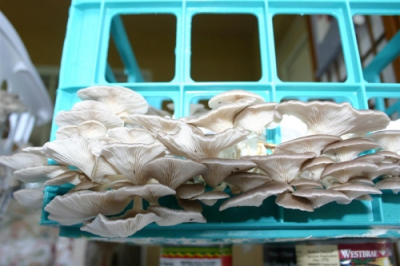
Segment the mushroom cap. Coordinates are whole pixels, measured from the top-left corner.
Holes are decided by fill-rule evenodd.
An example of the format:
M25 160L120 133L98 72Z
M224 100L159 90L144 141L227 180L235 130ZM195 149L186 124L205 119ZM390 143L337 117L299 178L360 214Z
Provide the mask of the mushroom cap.
M387 151L380 151L375 154L380 155L386 157L382 163L389 163L398 164L400 161L400 155L397 154L393 152Z
M355 176L357 177L353 177L348 180L349 183L355 183L371 186L375 185L374 184L371 180L366 177L360 176Z
M50 179L60 175L66 172L70 171L67 166L38 166L36 167L31 167L18 170L14 172L14 177L22 182L27 183L42 183Z
M244 109L237 114L234 120L234 127L254 132L258 134L263 134L266 127L273 126L277 126L282 118L279 113L275 112L276 103L260 103L262 104L257 104L249 106Z
M187 211L199 212L200 214L203 210L203 208L200 202L195 200L191 200L179 198L177 198L177 202L180 207Z
M229 195L226 193L222 191L207 191L209 192L204 192L203 194L196 196L190 199L191 200L199 200L203 203L208 206L212 206L220 199L229 198Z
M264 98L257 94L243 90L231 90L219 94L213 97L209 100L208 104L211 109L215 109L224 105L228 104L233 103L241 99L250 98L254 98L255 100L254 104L264 103L265 102Z
M292 193L295 196L306 198L310 201L314 209L318 208L333 201L341 202L343 203L347 203L351 202L350 198L346 195L338 191L330 189L305 189L301 190L298 190Z
M334 157L338 161L348 161L353 159L359 154L364 151L369 150L376 149L380 147L377 143L371 140L364 138L353 138L351 139L343 140L329 145L322 150L323 155L328 155Z
M284 183L274 181L257 188L252 189L237 196L231 198L225 201L220 207L220 211L224 210L228 208L242 206L255 206L259 207L263 202L267 198L270 196L279 194L292 189L290 186Z
M225 180L225 178L234 173L241 171L247 171L257 166L254 162L246 160L234 159L207 158L206 159L202 159L198 161L207 167L208 171L202 174L202 176L207 184L212 187L216 187Z
M135 114L130 116L129 117L129 122L135 124L139 125L151 132L163 132L167 134L176 134L179 130L181 126L187 126L187 124L181 121L163 117L151 115L145 115Z
M28 153L17 153L10 156L1 156L0 159L0 164L10 168L14 170L18 170L31 167L34 167L47 165L47 159L45 156Z
M17 202L26 207L33 209L38 209L42 207L43 203L44 194L42 190L36 189L20 189L13 193L13 195Z
M392 175L397 176L395 175L400 175L400 166L395 164L380 164L378 168L375 171L371 171L366 174L367 177L371 180L373 180L380 176L385 175Z
M101 111L106 112L113 113L113 112L109 106L108 108L108 105L101 102L96 101L92 100L85 100L87 101L82 101L75 103L71 109L71 111L86 111L90 110Z
M105 216L99 213L92 222L86 224L80 228L82 231L86 231L103 237L111 237L109 238L118 237L127 237L132 235L146 226L151 223L160 220L160 219L155 213L143 211L136 214L129 218L125 219L110 219Z
M144 98L139 94L127 88L114 86L93 86L83 89L79 90L77 93L78 97L84 100L93 100L104 103L113 111L113 113L119 116L128 116L132 114L145 114L148 110L148 104Z
M370 154L361 156L354 159L352 160L355 161L360 161L372 163L376 163L375 164L383 162L385 158L384 156L376 153L372 154ZM400 159L400 156L399 157Z
M85 220L91 219L99 214L110 215L114 215L122 212L129 203L130 203L131 199L116 200L115 195L118 191L111 191L111 190L102 192L88 191L83 190L61 196L57 196L49 203L45 206L44 210L49 213L49 219L59 222L62 225L71 225L80 223Z
M206 223L206 220L200 212L189 211L183 210L176 210L158 206L152 206L148 208L148 210L158 215L161 219L161 220L155 222L160 226L170 226L188 222L205 223Z
M105 126L97 121L91 120L92 121L88 121L84 122L77 126L71 125L64 126L60 128L56 131L56 139L62 139L78 137L89 138L100 138L105 136L107 132L107 130Z
M201 194L204 193L205 189L204 185L200 184L196 183L198 184L183 184L176 188L176 196L179 198L184 199L188 199Z
M248 106L254 103L257 100L254 98L244 98L229 104L224 105L210 111L205 114L198 117L187 117L180 120L188 124L194 125L198 127L202 127L213 131L218 133L234 127L235 118L238 113Z
M320 156L305 162L302 166L301 169L302 172L301 177L305 178L312 179L315 181L319 181L321 176L321 174L327 165L333 164L334 162L331 158L322 156Z
M296 190L307 188L323 188L322 184L318 182L313 180L301 179L295 179L289 184L292 186L296 188Z
M43 151L43 147L39 146L41 147L27 147L22 149L24 152L37 155L42 156L44 156Z
M355 198L355 200L364 201L372 201L373 199L370 195L366 194L364 195L363 195L357 198Z
M349 179L349 178L361 175L362 173L366 173L376 171L379 167L374 164L366 162L352 161L348 161L346 162L341 162L330 165L325 168L321 175L322 179L328 176L331 176L335 178L341 183L346 183Z
M188 126L182 126L178 133L169 135L159 135L159 141L163 143L173 155L182 156L187 157L185 158L196 160L205 158L216 157L224 149L234 145L247 138L248 132L234 129L229 129L220 133L212 135L204 135L199 133Z
M337 136L341 136L348 133L364 134L368 132L381 129L386 127L390 121L390 120L386 114L382 112L374 110L356 110L347 102L339 104L332 102L322 102L314 101L310 102L290 101L278 104L276 110L282 115L286 114L295 116L302 120L307 126L307 135L322 134L328 134Z
M285 154L262 156L246 156L241 158L250 160L257 164L258 167L263 171L271 178L276 181L288 183L295 179L299 171L302 164L307 160L315 157L317 154L310 152L306 153L300 154Z
M148 107L148 112L147 110L146 115L154 115L162 117L166 117L170 118L172 116L170 112L160 109L152 107L150 104Z
M95 121L100 123L108 129L117 127L121 127L125 124L119 117L111 113L101 111L87 110L80 111L60 111L55 118L55 122L57 126L62 127L70 125L78 126L84 122L89 121Z
M352 200L364 195L375 194L382 194L382 192L378 189L370 186L357 183L349 183L334 187L331 189L338 191L339 191L346 195Z
M148 178L153 178L160 182L160 183L172 188L173 189L177 188L184 183L195 176L206 173L209 170L205 166L197 162L190 160L164 157L163 158L156 159L144 165L142 171L144 176Z
M225 178L225 182L237 188L242 192L246 192L254 188L259 187L267 183L272 181L273 180L269 177L265 175L255 173L245 172L237 172Z
M381 190L392 190L396 195L400 190L400 179L398 178L388 178L380 181L375 184L375 188L377 188Z
M374 132L368 135L367 138L371 139L378 143L384 150L389 151L396 153L400 151L400 130L384 130L380 131Z
M63 139L72 138L76 138L80 137L78 133L77 126L73 125L65 125L67 126L63 126L56 130L56 139Z
M311 203L308 199L301 197L295 196L290 192L285 192L279 195L278 195L275 201L277 205L283 207L287 209L295 209L303 211L311 212L315 211L314 210Z
M49 186L59 186L68 183L75 185L79 184L81 182L79 178L79 175L82 174L81 172L77 171L70 171L66 172L57 176L47 180L48 181L44 182L44 185Z
M150 144L132 144L114 143L102 147L101 155L121 173L129 180L136 185L144 185L149 177L143 174L143 169L145 164L151 161L164 155L165 150L166 150L164 146L158 143Z
M137 128L130 128L122 127L120 128L115 128L108 130L107 134L111 138L117 139L119 141L123 143L134 143L151 144L155 142L156 142L155 135L149 131L145 129Z
M145 184L147 185L137 186L125 186L117 190L117 192L115 195L115 199L118 200L122 200L127 198L131 198L135 196L138 196L153 204L157 203L158 198L169 195L173 195L176 193L175 190L161 184Z
M337 142L341 140L341 138L336 136L328 135L318 134L316 135L306 136L295 139L279 144L275 149L275 154L294 153L298 153L313 152L318 155L320 155L322 150L329 144Z

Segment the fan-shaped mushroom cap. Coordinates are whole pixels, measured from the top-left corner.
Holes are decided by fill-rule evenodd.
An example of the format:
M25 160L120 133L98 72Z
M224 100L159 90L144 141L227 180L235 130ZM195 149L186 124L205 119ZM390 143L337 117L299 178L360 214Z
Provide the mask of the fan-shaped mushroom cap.
M168 195L173 195L176 193L175 190L161 184L145 184L147 185L139 186L126 186L119 189L118 189L116 194L115 195L115 199L118 200L122 200L127 198L131 198L135 196L138 196L144 199L152 204L156 204L157 205L158 198Z
M173 158L160 158L147 163L142 170L144 176L148 178L153 178L160 182L160 183L172 188L175 189L193 177L207 172L207 168L203 165L199 163L189 160Z
M372 201L373 199L370 195L366 194L364 195L363 195L355 199L355 200L364 201Z
M374 171L371 171L366 174L367 177L371 180L373 180L380 176L387 175L391 176L392 175L397 176L395 175L400 175L400 167L399 165L391 164L380 164L378 168Z
M371 180L366 177L358 176L354 177L353 177L348 180L349 183L355 183L371 186L375 185L374 184Z
M203 210L202 204L199 201L195 200L191 200L179 198L177 196L177 202L180 207L187 211L200 212L200 214Z
M263 134L266 127L272 128L278 125L282 118L279 113L275 112L276 103L263 103L261 104L257 104L249 106L244 109L237 114L234 120L234 127L252 131L258 134Z
M320 156L313 159L308 162L306 162L302 165L301 169L302 173L300 176L304 178L311 179L315 181L319 181L321 177L321 174L327 165L333 164L334 162L333 160L327 157Z
M204 185L200 184L183 184L176 188L176 196L179 198L184 199L188 199L201 194L204 193L205 189Z
M300 154L286 154L262 156L246 156L241 158L245 159L250 160L257 164L258 167L274 180L281 182L289 183L296 178L302 164L307 160L315 157L317 154L310 152L306 153Z
M39 166L35 167L31 167L18 170L14 172L14 177L21 181L25 183L41 183L60 175L66 172L70 171L67 166Z
M238 172L228 176L225 180L225 182L233 186L238 189L242 192L246 192L254 188L260 187L261 186L267 183L272 181L273 180L269 177L265 175L255 173L245 172Z
M362 134L387 127L390 120L386 114L382 112L373 110L356 110L348 103L343 103L339 104L331 102L321 102L315 101L311 102L289 101L278 105L276 109L282 115L286 114L295 116L302 120L307 126L307 131L306 135L323 134L327 134L339 136L349 133Z
M122 87L110 86L92 86L78 91L78 97L84 100L94 100L106 104L113 112L115 114L119 116L128 116L134 114L145 114L148 110L148 104L144 98L139 94L127 88Z
M383 156L385 157L384 161L382 161L382 163L397 164L400 162L400 155L397 154L393 152L387 151L380 151L375 154Z
M1 156L0 159L0 164L15 170L18 170L31 167L34 167L47 165L47 159L46 157L34 154L26 153L17 153L10 156Z
M189 211L179 210L175 210L163 207L156 206L152 206L148 208L148 210L158 215L161 219L161 220L155 222L159 225L162 226L170 226L188 222L205 223L206 223L206 220L200 212Z
M171 113L168 112L164 110L155 108L149 105L148 108L148 112L147 110L146 115L154 115L162 117L166 117L170 118L171 117Z
M322 150L322 153L331 157L335 160L340 162L352 160L354 158L359 154L364 151L375 149L381 147L377 143L368 139L362 138L353 138L351 139L343 140L329 145Z
M40 156L44 156L43 151L43 147L25 147L27 148L23 148L22 150L27 153L34 154ZM47 161L47 158L46 159Z
M205 192L202 194L194 197L189 200L199 200L203 203L208 206L212 206L220 199L229 198L229 195L226 193L222 191L208 191L210 192Z
M72 125L64 126L60 128L56 131L56 139L61 139L78 137L89 138L98 138L103 137L106 135L107 131L106 127L102 124L96 121L86 121L77 126Z
M84 111L91 110L100 111L112 113L114 112L105 104L104 103L92 100L85 100L87 101L83 101L75 103L71 109L71 111Z
M136 115L131 115L129 118L129 122L135 124L139 125L152 132L163 132L167 134L176 134L179 130L181 126L187 126L187 124L179 120L176 120L168 118L164 118L159 116L150 115L146 115L134 114ZM197 131L201 132L200 130Z
M17 202L26 207L33 209L38 209L42 207L43 203L44 194L42 190L36 189L20 189L13 193L13 195Z
M83 110L81 111L60 111L55 118L55 122L57 126L62 127L70 125L77 126L87 121L95 121L100 123L108 129L117 127L121 127L125 124L119 117L111 113L101 111L87 110Z
M294 153L298 153L313 152L318 155L320 155L322 150L328 145L332 143L340 141L340 137L329 135L324 135L321 134L317 135L306 136L295 139L279 144L275 149L275 154Z
M277 196L276 201L275 201L277 205L283 207L287 209L295 209L303 211L311 212L315 211L314 210L309 200L305 198L301 197L295 196L290 192L285 192Z
M301 179L295 179L289 184L292 186L296 188L296 190L305 189L322 188L323 188L322 184L318 182L313 180Z
M270 196L279 194L292 189L290 186L284 183L274 181L257 188L252 189L242 194L229 199L224 202L220 207L220 211L224 210L228 208L242 206L260 206L266 198Z
M322 179L328 176L334 177L338 182L342 183L346 183L349 179L349 178L361 175L365 173L376 171L379 167L374 164L365 162L352 161L343 162L337 163L327 166L324 170L321 175Z
M45 183L44 181L44 185L49 186L59 186L68 183L76 185L79 184L80 180L79 178L82 173L78 171L68 171L64 173L50 179L48 179Z
M159 139L168 149L173 155L183 156L189 159L197 160L200 159L213 157L217 157L220 152L226 148L234 145L245 139L248 133L249 132L233 129L229 129L218 134L206 136L195 131L189 126L183 126L178 133L171 135L160 135Z
M151 145L145 144L130 144L117 143L113 144L110 144L102 147L101 155L105 157L107 161L111 163L114 167L135 185L141 185L146 184L147 180L149 177L142 174L143 166L150 161L155 159L164 155L165 150L166 150L164 146L158 143L152 144Z
M370 186L357 183L349 183L334 187L331 189L338 191L339 191L346 195L352 200L364 195L375 194L382 194L382 192L378 189Z
M384 130L380 131L374 132L368 135L367 138L371 139L378 143L384 150L389 151L396 153L400 152L400 130Z
M400 190L400 179L398 178L388 178L380 181L375 184L375 188L377 188L381 190L389 190L389 189L393 191L393 193L397 194Z
M265 102L264 98L257 94L243 90L231 90L219 94L213 97L209 100L208 104L210 108L215 109L224 105L236 102L236 101L247 98L254 98L255 100L254 104L264 103Z
M208 159L204 159L197 161L203 164L208 168L208 172L201 174L207 184L212 187L216 187L225 180L225 178L234 173L241 171L247 171L257 166L254 162L246 160L232 159L206 158Z
M56 132L56 139L63 139L72 138L76 138L80 137L77 130L77 126L73 125L67 125L59 128Z
M361 156L354 159L352 160L355 161L360 161L372 163L376 163L375 164L383 162L385 158L384 156L376 153L372 154L370 154ZM400 156L399 157L400 159Z
M232 103L224 105L205 114L199 117L187 117L180 120L188 124L194 125L200 127L206 128L215 132L222 132L226 130L234 127L234 123L236 115L245 108L255 102L255 98L244 98L246 99L241 99Z
M107 133L110 138L118 139L121 143L134 143L151 144L155 142L156 142L155 135L153 134L149 131L144 129L136 128L127 128L123 127L119 128L109 129Z
M339 202L344 204L347 203L352 202L350 198L344 194L338 191L330 189L305 189L301 190L298 190L292 193L295 196L306 198L310 201L314 209L318 208L331 202L335 201L339 203Z
M130 216L124 219L114 219L108 218L101 214L98 214L95 219L91 222L86 224L80 228L82 231L86 231L103 237L127 237L132 235L146 226L151 223L157 221L161 219L156 214L151 212L143 211L139 213L131 211Z
M49 213L49 219L56 221L63 225L70 225L77 224L94 217L99 214L110 215L114 215L122 212L129 203L130 203L131 199L116 200L115 195L119 192L110 190L105 192L85 191L84 190L60 196L56 196L44 209Z

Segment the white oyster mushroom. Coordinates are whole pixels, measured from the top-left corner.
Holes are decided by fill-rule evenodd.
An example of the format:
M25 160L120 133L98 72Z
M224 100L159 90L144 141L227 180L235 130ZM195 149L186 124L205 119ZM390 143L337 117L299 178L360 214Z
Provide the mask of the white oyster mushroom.
M371 182L373 181L369 179L369 178L361 176L355 176L357 177L353 177L348 180L348 183L354 183L361 184L369 186L374 186L374 182Z
M367 138L371 139L378 143L385 151L390 151L396 153L400 153L400 130L382 130L384 131L379 131L372 133L367 136Z
M248 106L255 102L255 98L245 98L229 104L224 105L216 109L214 109L203 115L199 117L185 117L180 120L184 122L198 127L202 127L213 131L219 133L234 127L235 118L238 113Z
M246 192L250 190L261 186L272 181L272 179L266 175L254 173L246 172L237 172L225 178L225 182L233 186L238 189L242 192Z
M113 113L111 109L105 104L104 103L92 100L85 100L87 101L83 101L75 103L71 109L71 111L79 111L90 110L101 111L106 112Z
M391 164L380 164L378 168L373 171L368 172L366 175L370 180L374 180L378 177L380 176L384 176L388 175L391 176L395 176L400 175L400 167L399 165Z
M149 224L161 220L155 213L144 211L140 212L132 211L128 211L123 217L119 218L108 218L102 214L98 214L95 219L91 222L86 224L80 228L83 231L90 232L90 233L104 237L112 238L117 237L127 237L132 235L143 228Z
M375 188L377 188L381 190L392 190L396 195L399 191L400 193L400 178L388 178L380 181L375 184Z
M209 100L208 104L211 109L215 109L227 104L233 103L238 101L239 100L247 98L254 98L255 100L254 104L264 103L265 102L264 98L259 95L258 94L243 90L231 90L224 92L217 95L213 97Z
M148 111L147 111L146 115L155 115L157 116L170 118L172 117L171 113L170 113L166 111L155 108L149 105L148 107Z
M167 158L160 158L152 161L144 165L142 170L143 176L146 176L148 178L154 178L162 184L174 189L178 188L179 186L183 184L187 181L196 176L205 174L209 170L205 166L200 163L192 161L187 159Z
M37 154L23 153L17 153L10 156L1 156L0 159L0 164L10 168L14 170L18 170L31 167L42 166L47 165L47 159L45 156L35 155Z
M160 226L171 226L183 223L191 222L200 223L206 223L206 220L200 212L189 211L181 210L175 210L163 207L156 206L152 206L148 208L149 211L154 213L158 215L161 219L161 220L155 222Z
M182 156L187 157L185 158L196 160L213 157L217 157L220 152L225 149L234 145L247 138L248 132L234 129L229 129L220 133L212 135L204 135L199 133L188 126L182 126L178 133L169 135L164 134L159 136L159 141L163 143L173 155Z
M49 213L49 219L59 222L62 225L72 225L81 223L83 221L93 218L99 214L108 215L114 215L122 212L131 201L131 199L116 200L115 196L119 191L110 191L112 190L102 192L90 191L83 191L85 190L67 194L60 196L56 196L51 202L47 204L44 210Z
M60 128L56 131L56 139L61 139L78 137L89 138L98 138L103 137L106 135L107 131L106 127L102 124L96 121L86 121L77 126L70 125L68 126L64 126Z
M308 199L301 197L296 196L294 195L290 192L285 192L279 195L278 195L275 201L277 205L283 207L287 209L294 209L304 211L311 212L315 211L311 203Z
M289 184L292 186L296 188L296 190L306 189L323 188L322 184L318 182L313 180L301 179L295 179Z
M339 104L331 102L321 102L315 101L309 102L289 101L279 104L276 108L281 115L292 115L297 117L307 125L307 130L306 135L325 134L340 136L350 133L357 134L364 134L372 131L381 129L386 127L390 121L390 120L386 114L382 112L374 110L356 110L348 103L343 103Z
M42 190L36 189L20 189L13 193L13 195L17 202L26 207L33 209L38 209L42 207L43 203L44 194Z
M204 192L203 194L196 196L190 199L191 200L199 200L203 203L208 206L212 206L220 199L229 198L229 195L226 193L222 191L207 191L209 192Z
M384 129L387 130L400 130L400 119L396 119L398 120L390 121L389 125Z
M300 154L286 154L263 156L246 156L241 158L245 159L250 160L257 164L258 167L263 171L271 178L276 181L287 183L289 183L294 180L297 176L300 170L301 166L306 160L314 158L317 154L310 152L306 153Z
M231 198L227 200L220 206L219 210L221 211L232 207L247 206L253 206L260 207L263 201L267 198L273 195L277 195L282 193L288 190L293 190L290 186L284 183L274 181L262 186L257 188L252 189L237 196Z
M304 190L300 190L293 192L293 195L298 197L302 197L308 199L311 203L314 209L318 208L331 202L335 201L342 204L347 204L351 202L351 199L347 196L341 192L330 189L302 189Z
M294 153L298 153L313 152L318 155L320 155L322 150L328 145L337 142L341 140L341 138L336 136L328 135L318 134L316 135L306 136L298 138L279 144L275 149L275 154Z
M366 173L376 171L379 167L374 164L366 162L352 161L348 161L346 162L342 162L333 164L326 167L322 173L321 176L323 179L327 177L333 178L341 183L345 183L352 177L358 176Z
M196 196L202 194L205 190L205 189L204 185L196 183L192 184L183 184L176 188L176 196L179 198L184 199L188 199Z
M148 131L157 133L159 132L163 132L167 134L173 134L177 133L180 129L181 126L187 126L187 124L179 120L170 119L152 115L146 115L134 114L136 115L131 115L129 118L129 123L131 123L139 125L143 127L148 130ZM200 130L197 131L201 132Z
M197 161L208 167L208 171L202 174L203 178L208 185L214 188L216 187L224 181L226 177L237 172L242 171L244 172L254 168L257 166L255 163L247 160L233 159L205 158L207 159L202 159Z
M148 110L148 104L144 98L139 94L127 88L122 87L110 86L92 86L78 91L78 97L84 100L94 100L105 104L112 110L115 115L122 117L126 117L133 114L145 114Z
M238 113L234 119L234 127L254 132L257 134L263 134L266 128L275 128L279 124L282 119L279 113L275 112L276 103L263 103L261 104L257 104L249 106L244 109Z
M203 210L203 208L200 202L196 200L192 200L184 199L177 197L177 202L180 207L187 211L199 212L200 214Z
M385 159L386 158L382 155L375 153L374 154L370 154L361 156L354 159L352 160L355 161L360 161L372 163L379 164L377 163L382 163ZM400 156L399 157L400 159Z
M349 183L334 187L331 189L338 191L339 191L346 195L352 200L364 195L375 194L382 194L382 192L378 189L370 186L357 183Z
M27 183L41 183L45 182L49 179L53 178L70 171L68 167L69 166L39 166L35 167L30 167L18 170L13 173L14 177L22 182Z
M117 116L111 113L101 111L87 110L83 110L81 111L60 111L55 118L55 122L57 126L61 127L71 125L78 126L84 122L91 121L95 121L100 123L108 129L117 127L121 127L124 125L124 121Z
M39 156L43 156L43 157L45 156L43 152L43 147L26 147L21 150L27 153L34 154Z
M302 172L300 176L302 178L311 179L315 181L319 181L321 177L321 175L326 166L330 165L334 163L334 162L331 158L320 156L322 157L317 157L309 161L304 163L301 168L301 172Z
M371 140L363 138L354 138L345 140L336 142L325 147L322 151L323 155L331 157L334 160L338 162L348 161L353 159L359 155L360 153L364 151L376 149L380 147L379 144Z
M109 129L107 133L110 138L113 138L118 140L122 143L134 143L151 144L155 142L156 142L155 135L149 131L144 129L136 128L128 128L123 127L119 128Z
M49 186L59 186L68 183L75 185L79 184L81 182L79 178L82 173L78 171L68 171L64 173L50 179L44 182L44 185Z
M118 193L114 195L116 200L122 200L126 198L131 198L135 196L139 196L147 201L152 205L158 205L158 198L169 195L175 195L176 191L164 185L160 184L147 184L140 186L127 186L117 189Z
M382 161L382 163L397 164L400 162L400 155L397 154L393 152L387 151L380 151L375 154L383 156L386 158Z
M73 125L65 125L67 126L63 126L58 129L57 130L55 134L57 140L58 139L77 138L80 137L78 133L77 126Z

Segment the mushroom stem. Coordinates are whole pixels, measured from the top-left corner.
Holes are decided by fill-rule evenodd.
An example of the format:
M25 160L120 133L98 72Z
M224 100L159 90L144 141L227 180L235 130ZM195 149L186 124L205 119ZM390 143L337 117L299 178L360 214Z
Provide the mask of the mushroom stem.
M278 144L276 144L265 142L264 145L265 148L269 150L274 154L275 153L275 149L277 145Z
M226 182L222 182L222 183L213 189L213 191L224 191L227 185L227 184Z
M132 199L134 199L133 206L133 210L134 210L139 212L143 210L143 201L141 197L137 196L136 196Z

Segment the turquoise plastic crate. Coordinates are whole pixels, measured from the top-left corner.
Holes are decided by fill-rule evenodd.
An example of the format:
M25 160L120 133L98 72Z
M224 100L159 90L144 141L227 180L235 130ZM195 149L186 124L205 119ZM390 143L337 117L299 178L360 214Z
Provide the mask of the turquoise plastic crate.
M371 98L400 98L400 84L368 83L366 77L380 72L382 65L381 61L373 63L370 72L362 69L352 19L354 14L377 15L400 15L400 2L396 0L375 1L371 0L252 0L245 1L233 0L212 1L208 0L73 0L71 7L63 53L59 86L55 108L55 115L61 110L69 110L79 99L76 94L77 90L93 85L110 84L107 80L116 81L107 63L108 42L111 35L122 58L128 78L128 82L118 84L132 89L141 94L155 107L159 107L164 99L171 99L175 105L175 116L178 118L189 114L189 104L202 99L207 99L224 91L239 88L260 94L268 101L279 102L283 99L332 99L338 102L348 101L357 109L368 109L367 100ZM140 243L171 243L175 244L196 243L227 243L260 242L295 239L337 237L400 237L400 196L388 193L374 197L372 202L355 201L348 205L329 204L309 213L281 208L274 203L275 197L268 198L260 208L252 207L232 208L219 213L219 203L212 207L204 206L203 214L208 220L207 224L184 224L171 227L162 227L152 224L135 234L130 240ZM258 21L262 75L260 80L255 82L195 82L190 78L191 34L191 21L193 16L200 13L224 13L251 14L257 17ZM343 83L282 82L277 75L272 18L278 14L327 14L335 17L338 21L348 79ZM171 82L144 83L119 15L127 14L155 14L174 14L177 19L175 60L175 76ZM44 206L56 196L66 193L68 186L45 188ZM69 237L94 236L79 230L79 226L61 227L60 235ZM387 64L396 57L398 46L389 43L384 53L378 54ZM268 132L268 138L280 143L279 130ZM48 213L42 211L42 225L58 225L47 219ZM162 202L172 207L177 206L173 197L167 197ZM51 139L54 139L57 126L53 123Z

